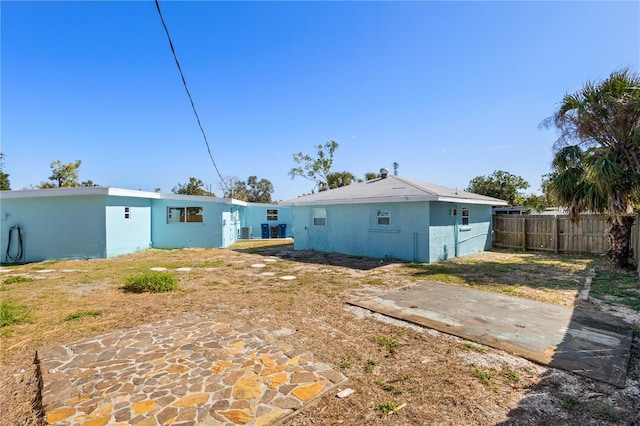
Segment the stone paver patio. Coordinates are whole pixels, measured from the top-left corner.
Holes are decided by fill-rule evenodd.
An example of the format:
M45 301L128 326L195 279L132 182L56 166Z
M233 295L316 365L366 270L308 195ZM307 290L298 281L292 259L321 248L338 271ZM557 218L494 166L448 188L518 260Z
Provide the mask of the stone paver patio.
M73 343L39 350L37 356L43 384L42 401L47 424L95 426L112 425L264 425L285 420L313 400L333 390L346 381L345 377L325 364L314 362L312 354L300 352L290 346L279 343L273 335L236 322L230 322L219 316L193 314L115 332Z

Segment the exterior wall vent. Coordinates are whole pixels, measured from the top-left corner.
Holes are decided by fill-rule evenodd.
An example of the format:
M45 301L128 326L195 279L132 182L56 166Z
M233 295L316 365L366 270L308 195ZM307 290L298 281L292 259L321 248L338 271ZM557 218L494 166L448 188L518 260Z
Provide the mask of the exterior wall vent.
M384 179L388 177L389 171L387 168L381 168L380 171L381 178Z

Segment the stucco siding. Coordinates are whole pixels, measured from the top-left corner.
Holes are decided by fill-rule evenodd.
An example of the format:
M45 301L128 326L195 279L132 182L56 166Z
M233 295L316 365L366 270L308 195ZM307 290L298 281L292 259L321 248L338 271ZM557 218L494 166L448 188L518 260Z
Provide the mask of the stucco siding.
M112 257L144 250L149 248L151 244L151 200L147 198L119 197L107 196L106 217L106 253L107 257Z
M93 195L89 196L70 196L5 199L0 200L1 206L1 228L0 239L2 260L5 261L10 227L18 226L21 228L23 239L23 261L30 262L51 259L80 258L102 258L106 256L105 202L105 196ZM15 230L11 239L16 242ZM12 245L12 250L17 247Z
M428 221L429 213L428 203L382 203L378 204L351 204L324 206L296 206L294 216L295 239L294 237L294 249L309 249L381 258L395 258L409 260L427 260L429 249ZM326 226L313 226L314 209L326 209ZM378 213L389 218L389 224L378 224Z
M286 206L275 204L264 204L250 203L246 209L246 213L244 217L243 226L250 226L252 231L251 238L262 238L262 225L266 223L269 227L274 226L285 225L285 237L290 238L293 234L293 208ZM277 210L277 219L272 215L267 214L268 210Z
M151 203L151 237L152 247L165 249L195 247L212 248L218 248L223 246L223 238L222 211L220 203L204 201L160 199L154 199ZM168 223L168 211L169 207L175 208L202 207L202 222L182 223Z
M492 245L491 241L492 223L492 217L491 206L475 205L469 206L470 212L470 226L466 229L462 228L458 236L459 251L458 256L464 256L491 249Z
M453 203L433 202L431 205L431 213L429 230L430 238L430 253L429 262L435 262L452 258L456 256L456 224L457 218L451 215L451 209L457 209L457 204Z
M491 245L491 206L479 205L472 205L453 203L431 202L430 245L430 263L455 257L464 256L490 249ZM468 209L468 224L463 224L462 209ZM455 211L455 215L451 213L453 208Z
M72 258L101 258L112 257L147 249L151 247L168 249L193 247L212 248L228 247L239 239L241 228L255 223L254 236L259 235L261 223L286 224L287 236L291 235L293 228L293 211L291 206L251 203L232 199L181 195L170 195L106 187L80 187L39 190L0 191L0 255L5 261L7 247L11 236L10 257L16 257L19 253L17 228L10 232L11 227L19 227L23 238L22 257L18 261L33 261ZM267 221L267 209L278 209L277 221L273 216Z

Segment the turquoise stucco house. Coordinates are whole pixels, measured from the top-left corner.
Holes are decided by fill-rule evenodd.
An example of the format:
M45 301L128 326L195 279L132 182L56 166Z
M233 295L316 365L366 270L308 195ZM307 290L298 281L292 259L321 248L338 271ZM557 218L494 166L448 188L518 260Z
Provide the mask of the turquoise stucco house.
M379 258L393 258L411 261L434 262L491 249L492 206L505 206L506 201L396 176L389 176L387 170L382 169L381 178L300 197L283 203L293 207L293 223L295 231L294 248L333 252Z
M72 258L108 258L152 248L182 248L191 247L220 248L229 246L241 238L261 238L263 226L276 229L275 236L271 231L266 238L292 237L292 208L275 204L249 203L233 199L157 193L105 187L85 187L8 191L0 191L0 254L3 262L18 259L23 262Z
M220 248L227 247L239 239L254 238L294 238L294 249L308 249L380 258L393 258L412 261L432 262L491 249L492 206L505 206L505 201L383 173L381 178L301 197L278 204L249 203L233 199L157 193L105 187L72 188L8 191L0 191L0 254L3 262L18 260L24 262L72 258L108 258L152 248L185 248L189 247Z

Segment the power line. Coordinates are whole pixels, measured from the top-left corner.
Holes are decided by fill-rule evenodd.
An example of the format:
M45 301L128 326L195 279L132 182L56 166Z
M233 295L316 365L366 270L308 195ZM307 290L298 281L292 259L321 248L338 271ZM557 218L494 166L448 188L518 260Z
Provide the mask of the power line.
M182 80L183 85L187 94L199 127L204 139L210 159L223 185L229 190L229 188L222 176L215 162L204 130L202 125L193 100L189 90L183 73L174 48L168 29L163 18L158 0L155 0L156 7L161 21L168 39L173 56Z

